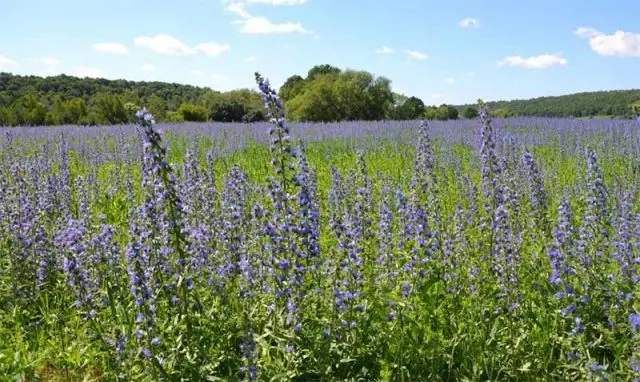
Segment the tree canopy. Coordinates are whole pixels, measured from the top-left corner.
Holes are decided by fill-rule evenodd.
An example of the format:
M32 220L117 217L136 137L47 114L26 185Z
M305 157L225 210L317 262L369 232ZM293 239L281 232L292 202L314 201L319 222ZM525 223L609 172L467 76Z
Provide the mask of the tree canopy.
M221 92L207 88L172 83L80 78L64 75L48 77L23 76L0 72L0 125L50 125L73 124L85 125L129 123L133 121L134 111L145 105L158 121L195 121L252 122L264 120L266 113L261 95L255 90L243 89ZM304 77L298 74L290 76L278 90L291 120L306 121L380 120L409 120L420 119L441 120L477 117L477 105L426 105L420 98L392 92L389 78L361 70L343 69L327 64L313 66ZM640 89L579 93L562 96L506 101L487 102L494 117L524 116L579 117L609 116L626 118L640 116Z
M467 119L473 119L479 116L479 114L478 109L474 107L469 106L463 109L462 116Z
M328 65L319 65L310 69L306 78L295 75L286 80L281 90L290 118L297 120L314 121L369 120L380 120L388 118L392 112L394 104L394 96L390 86L391 81L384 77L376 77L367 71L344 70Z
M80 78L64 75L45 77L12 75L8 73L0 73L0 125L49 125L72 124L87 125L128 123L133 121L135 111L145 105L158 121L208 121L234 122L263 120L265 114L261 96L254 90L243 89L226 92L218 92L208 88L170 83Z
M553 117L590 117L603 116L627 118L634 116L633 104L640 101L640 88L630 90L618 90L576 93L567 95L520 100L487 102L488 106L502 116L530 116ZM461 105L461 109L472 105Z

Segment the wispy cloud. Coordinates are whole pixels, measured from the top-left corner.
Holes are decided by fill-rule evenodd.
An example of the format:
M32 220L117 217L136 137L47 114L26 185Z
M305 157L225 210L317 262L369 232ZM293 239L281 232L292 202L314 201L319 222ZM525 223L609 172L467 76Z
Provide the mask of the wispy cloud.
M265 17L252 17L245 20L239 20L233 23L242 25L241 26L240 32L247 34L267 34L290 33L300 33L307 34L312 32L306 30L299 22L273 23Z
M17 62L8 58L8 57L0 55L0 68L4 69L5 68L10 68L19 66Z
M202 70L196 69L192 69L194 70L190 70L190 74L191 74L195 76L200 76L204 74Z
M251 15L245 8L243 3L239 1L227 1L226 10L237 15L241 19L233 21L233 24L240 25L240 32L247 34L279 34L290 33L313 34L313 32L308 30L299 22L293 22L275 23L264 17ZM299 0L248 0L249 3L258 3L274 5L296 5L305 3L307 1Z
M582 39L587 39L592 50L602 56L636 57L640 56L640 34L620 30L608 35L589 27L580 27L573 32Z
M382 47L375 50L376 55L377 54L386 55L394 53L394 49L391 48L386 46L382 46Z
M200 52L210 56L218 56L231 50L231 46L228 44L221 44L214 42L207 42L198 44L192 47L180 40L168 34L158 34L153 36L141 36L134 39L135 46L147 48L157 53L172 56L192 55Z
M100 42L92 45L92 48L94 51L108 53L123 55L129 54L129 50L123 44L111 42Z
M564 66L568 63L568 60L560 55L544 54L542 55L528 57L516 56L509 56L497 62L498 67L509 66L521 67L527 69L548 69L548 68Z
M154 36L147 36L135 37L134 42L135 46L147 48L157 53L174 56L195 54L195 50L188 45L172 36L165 34L158 34Z
M410 50L406 50L405 52L408 56L409 58L417 60L426 60L428 57L428 55L424 53L417 51Z
M244 19L247 19L253 17L244 9L244 5L241 3L236 2L232 2L227 5L226 9L230 12L235 14Z
M479 28L480 24L478 20L474 18L468 17L464 19L463 19L458 22L458 25L463 28Z
M155 71L155 67L153 65L146 63L141 66L140 70L146 72L151 72Z
M195 46L194 49L202 52L206 55L214 57L218 56L222 54L231 50L231 46L228 44L220 44L213 42L209 42L205 43L202 43Z
M256 62L257 60L257 56L253 55L246 58L247 62Z
M449 84L454 84L456 82L455 78L449 77L447 78L445 78L445 82Z

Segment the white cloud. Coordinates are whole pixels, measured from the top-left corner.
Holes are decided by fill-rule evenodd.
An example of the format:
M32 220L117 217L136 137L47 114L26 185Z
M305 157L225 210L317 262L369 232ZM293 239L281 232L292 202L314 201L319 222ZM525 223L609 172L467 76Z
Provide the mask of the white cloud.
M375 53L378 54L382 54L387 55L385 54L390 54L394 53L394 49L390 48L386 46L382 46L382 47L375 50Z
M74 75L80 77L84 78L85 77L96 78L103 77L103 76L102 72L98 69L89 67L79 66L75 68Z
M307 0L247 0L248 3L263 4L273 5L277 6L284 5L299 5L303 4L307 2Z
M449 77L445 79L445 82L449 83L447 84L452 84L456 82L456 80L454 78L450 77Z
M444 96L442 94L438 93L433 93L435 94L431 94L431 98L434 99L440 99Z
M408 50L404 52L410 57L410 58L418 60L426 60L428 57L428 55L424 53L417 51Z
M134 38L134 44L139 47L145 47L157 53L171 56L192 55L200 52L210 56L218 56L228 51L232 48L229 44L219 44L215 42L207 42L198 44L193 47L172 36L165 34L158 34L154 36L142 36Z
M134 39L135 46L148 48L157 53L174 56L195 54L197 51L188 45L172 36L165 34L158 34L154 36L141 36Z
M257 60L257 56L253 55L246 58L247 62L256 62Z
M232 1L227 5L226 9L240 17L242 19L233 21L233 24L241 25L240 32L247 34L264 34L287 33L295 33L312 34L312 32L303 27L299 22L274 23L262 16L253 16L244 9L243 2ZM288 5L301 4L305 2L304 0L254 0L253 2L276 5Z
M583 39L588 39L591 49L598 54L603 56L636 57L640 57L640 34L632 33L619 30L610 35L604 34L592 28L584 27L580 27L573 32Z
M480 25L478 19L468 17L458 22L458 25L463 28L479 28Z
M146 63L141 66L140 70L147 72L151 72L155 71L155 67L153 65Z
M241 3L230 3L227 7L226 9L231 12L236 14L237 15L242 18L247 19L252 17L244 8L243 4Z
M12 60L7 57L0 55L0 69L3 68L17 67L18 65L18 63L17 62Z
M129 54L127 47L123 45L118 43L108 42L100 42L92 45L93 50L106 53L118 54L122 55Z
M560 55L542 54L544 55L533 56L524 58L520 56L509 56L497 62L498 67L507 66L518 66L527 69L545 69L567 65L568 60Z
M220 44L213 42L208 42L206 43L202 43L195 46L195 49L202 52L207 55L215 57L220 55L231 50L230 44Z
M252 17L245 20L239 20L233 23L242 24L241 31L242 33L251 34L263 34L286 33L300 33L307 34L312 32L306 30L299 22L289 22L276 24L264 17Z
M198 69L194 69L190 71L191 74L196 76L200 76L203 75L203 71Z
M580 27L575 30L574 33L575 34L582 38L592 38L596 37L601 34L600 32L592 28L584 27Z
M41 57L40 61L45 65L50 66L54 66L58 65L59 61L56 59L52 57L44 56L46 57Z

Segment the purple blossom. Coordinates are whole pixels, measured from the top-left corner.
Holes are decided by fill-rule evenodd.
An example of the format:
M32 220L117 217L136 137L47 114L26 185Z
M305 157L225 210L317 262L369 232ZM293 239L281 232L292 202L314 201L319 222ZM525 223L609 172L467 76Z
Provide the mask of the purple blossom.
M640 314L634 313L630 315L629 316L629 321L632 326L632 328L636 333L639 329L640 331Z

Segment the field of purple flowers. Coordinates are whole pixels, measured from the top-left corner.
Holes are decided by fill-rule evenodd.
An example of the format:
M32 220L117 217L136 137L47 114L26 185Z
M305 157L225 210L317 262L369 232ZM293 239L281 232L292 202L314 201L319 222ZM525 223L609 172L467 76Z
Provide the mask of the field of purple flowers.
M256 78L274 118L271 124L231 125L220 124L156 125L146 110L138 113L138 126L34 128L13 128L0 131L0 380L20 380L225 381L229 380L364 381L633 380L640 377L640 125L635 121L547 119L491 119L482 104L478 121L287 124L279 98L264 80Z

